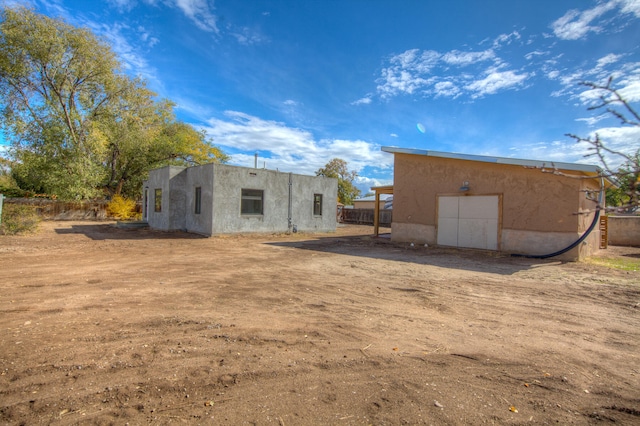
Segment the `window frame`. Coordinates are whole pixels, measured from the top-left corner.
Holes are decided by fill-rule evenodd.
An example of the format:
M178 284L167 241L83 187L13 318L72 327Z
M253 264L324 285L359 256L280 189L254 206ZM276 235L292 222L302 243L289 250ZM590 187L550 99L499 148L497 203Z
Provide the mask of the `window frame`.
M202 202L202 186L197 186L199 187L195 187L194 200L194 214L201 214Z
M316 216L322 216L323 200L323 194L314 193L313 204L313 215Z
M154 212L158 213L162 212L162 188L155 188L154 191Z
M241 216L264 216L264 189L241 188L241 203L240 210ZM259 204L254 203L259 200ZM254 208L259 206L259 208Z

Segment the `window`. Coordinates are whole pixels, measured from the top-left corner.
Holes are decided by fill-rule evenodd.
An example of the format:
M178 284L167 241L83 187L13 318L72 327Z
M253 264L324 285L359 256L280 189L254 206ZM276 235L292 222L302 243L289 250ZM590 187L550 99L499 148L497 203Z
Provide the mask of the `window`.
M196 187L195 190L195 206L194 213L196 214L200 214L201 212L201 187Z
M263 190L247 189L242 189L241 198L241 214L246 215L263 215Z
M155 189L154 198L154 211L157 212L161 212L162 204L162 189Z
M314 194L313 213L316 216L321 216L322 214L322 194Z

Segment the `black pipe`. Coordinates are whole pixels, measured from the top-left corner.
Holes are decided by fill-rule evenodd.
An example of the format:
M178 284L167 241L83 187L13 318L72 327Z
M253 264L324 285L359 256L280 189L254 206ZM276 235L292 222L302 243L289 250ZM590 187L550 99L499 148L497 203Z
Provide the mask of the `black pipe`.
M579 239L567 247L558 251L549 254L539 255L511 254L512 257L521 257L535 259L545 259L561 255L574 248L585 240L588 235L592 232L598 222L600 214L603 193L604 191L604 183L601 177L601 187L599 195L598 204L597 209L592 222L588 229L587 229Z

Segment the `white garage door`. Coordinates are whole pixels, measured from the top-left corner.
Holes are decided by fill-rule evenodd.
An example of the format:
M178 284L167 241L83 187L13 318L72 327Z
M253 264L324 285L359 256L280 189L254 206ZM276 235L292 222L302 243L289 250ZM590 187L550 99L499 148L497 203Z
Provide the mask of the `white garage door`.
M438 226L437 241L438 245L496 250L498 249L499 203L499 196L440 196L438 204Z

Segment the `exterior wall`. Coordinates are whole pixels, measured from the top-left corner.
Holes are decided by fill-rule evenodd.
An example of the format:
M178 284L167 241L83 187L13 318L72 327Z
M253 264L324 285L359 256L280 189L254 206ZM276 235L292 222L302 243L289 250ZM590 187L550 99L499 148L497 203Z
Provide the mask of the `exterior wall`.
M149 192L147 220L151 228L162 230L184 230L205 235L241 232L285 232L289 230L289 181L291 177L291 224L299 231L335 232L336 223L337 179L285 173L270 170L246 168L217 164L208 164L189 168L173 167L168 166L151 171L149 177L144 186ZM241 215L241 197L242 189L255 189L263 191L263 215ZM162 189L162 212L154 212L154 199L155 189ZM313 215L314 194L322 194L322 215ZM196 187L201 187L201 210L199 214L195 214L195 191Z
M498 250L526 254L548 254L564 248L576 240L586 230L593 219L595 203L586 199L584 190L599 188L596 179L576 179L514 165L494 164L475 161L395 153L394 200L394 212L392 230L392 240L432 244L437 244L437 200L440 195L472 196L477 195L500 195L502 200ZM598 250L599 233L597 228L581 246L564 255L563 259L577 259ZM468 182L470 190L463 192L459 191L464 182Z
M147 208L146 216L150 227L161 230L181 230L185 228L184 219L184 208L179 205L184 198L184 187L180 187L181 179L174 180L174 178L182 173L185 168L173 166L167 166L162 168L150 171L149 178L145 183L144 188L148 189L149 198ZM162 203L160 212L155 212L155 189L162 189ZM179 216L182 211L182 218ZM172 196L171 192L176 192ZM177 213L173 211L177 208Z
M631 246L640 247L640 216L608 216L608 240L609 244L614 245Z
M213 233L250 232L286 232L289 228L289 178L291 174L292 225L301 231L335 231L336 223L335 209L337 197L337 179L276 172L271 170L246 168L221 165L214 165ZM263 215L241 215L241 189L254 189L263 191ZM313 194L323 194L322 216L313 216Z
M213 198L214 176L214 164L207 164L202 166L192 167L186 170L186 197L185 201L186 217L186 229L190 232L206 235L211 235L213 231ZM199 215L195 213L195 188L201 187L201 207Z
M415 242L423 244L435 244L437 240L436 227L435 225L430 225L406 223L400 223L393 220L391 227L392 228L391 235L392 241L407 242Z

